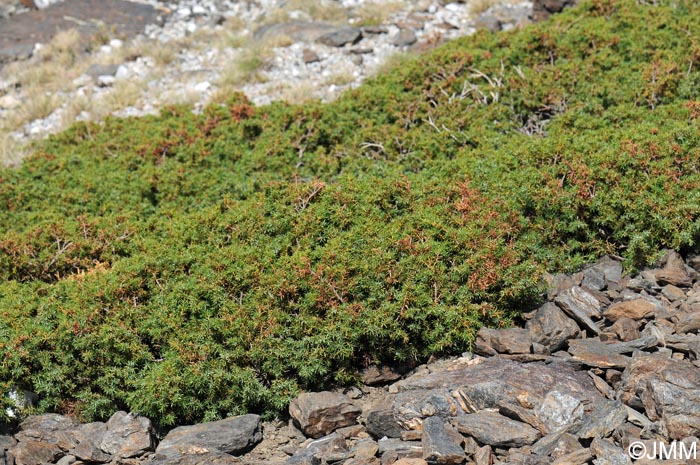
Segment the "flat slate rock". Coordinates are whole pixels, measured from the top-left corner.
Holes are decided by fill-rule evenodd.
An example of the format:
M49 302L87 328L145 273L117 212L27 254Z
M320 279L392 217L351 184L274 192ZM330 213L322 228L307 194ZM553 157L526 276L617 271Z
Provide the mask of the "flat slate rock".
M248 450L259 443L262 439L262 432L261 419L258 415L248 414L190 426L181 426L170 431L156 449L157 454L168 456L175 456L179 455L213 453L239 454Z
M282 38L288 38L298 42L313 42L323 36L341 29L328 23L305 21L290 21L288 22L266 25L261 27L254 32L253 37L256 41L267 40L272 40Z
M118 36L130 37L143 32L147 25L160 22L165 13L145 4L121 0L66 0L43 9L19 14L6 19L0 19L0 66L5 63L30 57L35 43L48 43L58 32L75 28L86 38L91 37L103 30L114 31Z
M474 438L481 444L489 445L495 447L519 447L528 446L534 443L540 436L539 432L527 424L510 419L495 412L483 411L459 417L457 427L460 433Z

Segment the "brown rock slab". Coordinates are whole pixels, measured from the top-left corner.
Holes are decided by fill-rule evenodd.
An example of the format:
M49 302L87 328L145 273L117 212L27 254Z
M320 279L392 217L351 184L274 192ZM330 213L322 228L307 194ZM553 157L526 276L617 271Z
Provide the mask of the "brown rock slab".
M319 438L339 428L354 424L361 411L346 395L324 391L317 393L303 393L289 404L289 414L308 437Z
M475 344L475 352L484 355L494 355L495 353L510 354L528 354L532 343L529 331L521 328L495 329L483 327L477 333Z
M635 300L620 302L612 305L604 311L603 315L609 320L614 322L622 318L629 318L635 320L639 320L653 315L656 308L655 305L648 301L643 299L635 299Z
M13 455L16 465L42 465L52 463L64 453L57 444L33 440L21 441L15 446L8 451Z

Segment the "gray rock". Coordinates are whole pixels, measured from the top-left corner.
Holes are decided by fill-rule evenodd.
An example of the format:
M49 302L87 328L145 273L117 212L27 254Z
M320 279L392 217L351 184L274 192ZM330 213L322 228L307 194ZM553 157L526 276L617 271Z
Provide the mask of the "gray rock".
M417 42L417 38L415 32L410 29L401 29L396 35L391 38L391 43L395 46L399 47L403 47L412 45Z
M240 459L228 454L219 452L205 453L168 456L157 454L151 457L147 463L150 465L232 465L236 464L240 465ZM121 464L126 462L117 462Z
M530 333L531 340L548 347L551 353L564 347L567 340L576 337L580 331L579 327L573 320L568 317L554 304L550 302L543 305L536 312L533 318L526 323L526 328Z
M261 418L257 415L250 414L240 416L230 417L222 420L187 426L178 427L169 432L156 449L156 453L169 456L185 455L189 453L216 453L239 454L245 452L259 443L262 439L262 427Z
M537 417L548 427L550 431L558 430L564 427L570 426L583 418L584 410L583 405L580 400L570 395L556 391L550 391L545 396L541 404L537 407L536 412Z
M478 16L474 22L474 27L477 29L482 29L487 30L493 32L498 32L503 28L503 24L501 20L495 15L489 12L487 12Z
M599 318L601 309L599 301L590 293L578 286L575 286L561 293L555 298L555 302L568 316L572 318L585 328L596 334L600 334L600 329L596 323L590 318L594 316Z
M446 427L444 421L439 417L429 417L424 420L423 425L422 441L423 457L428 463L443 465L455 465L460 464L466 459L466 455L461 445L461 436L449 427Z
M267 40L273 41L279 38L289 38L298 42L312 42L324 35L337 30L337 27L329 24L316 22L298 21L266 25L256 30L253 36L254 40L258 41Z
M448 389L437 389L415 390L400 393L396 396L392 406L394 417L399 424L405 429L409 429L418 430L424 418L431 416L439 416L445 418L456 416L459 408L457 403Z
M0 65L11 62L20 60L24 60L28 59L33 55L34 49L34 44L19 44L0 48Z
M100 444L100 448L107 453L119 457L125 458L136 457L154 449L155 443L155 437L153 428L149 419L145 417L126 413L122 411L117 411L109 420L106 425L107 429Z
M488 355L494 355L495 353L512 354L529 354L532 342L529 331L521 328L495 329L483 327L477 333L475 344L475 352L479 354Z
M119 65L113 64L97 64L97 63L89 66L85 73L87 75L97 80L100 76L107 76L111 77L115 76L119 68Z
M376 438L388 437L393 438L400 438L403 430L395 418L393 413L393 409L389 406L387 407L383 407L371 409L366 415L366 424L367 432Z
M540 433L529 425L505 417L495 412L487 411L483 411L458 417L457 427L460 433L470 436L477 440L480 444L490 445L494 447L521 447L530 445L540 438Z
M354 424L361 411L348 397L342 394L327 392L303 393L290 403L289 410L290 415L302 431L308 436L314 438L319 438L339 428Z
M381 455L388 454L394 454L399 458L421 458L423 454L422 451L422 445L420 441L403 441L399 439L391 438L383 439L378 441L378 453Z
M77 458L74 456L70 455L66 455L56 462L56 465L72 465L77 462Z
M632 463L628 453L608 440L595 437L590 446L591 451L596 458L595 465L631 465Z
M622 424L626 420L628 416L626 407L619 401L608 401L600 406L590 414L585 417L580 427L573 431L577 436L584 439L598 437L606 437Z
M688 436L698 436L700 432L700 371L691 363L685 360L668 359L658 355L647 355L635 357L623 374L619 395L622 401L631 406L643 406L649 419L653 421L661 421L665 426L671 438L679 440Z
M316 39L317 42L332 47L341 47L348 44L354 44L358 42L362 39L362 29L349 27L340 29L327 33Z
M582 449L577 437L563 430L559 431L556 431L544 436L531 446L531 450L534 454L546 456L550 456L556 458L566 455L577 450Z

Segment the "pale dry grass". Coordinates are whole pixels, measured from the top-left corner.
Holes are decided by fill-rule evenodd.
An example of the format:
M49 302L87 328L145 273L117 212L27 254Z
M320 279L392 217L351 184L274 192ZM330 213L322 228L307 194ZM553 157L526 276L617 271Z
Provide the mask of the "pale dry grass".
M0 166L17 166L25 156L26 148L13 137L7 133L0 132Z
M260 82L264 82L265 79L261 72L262 68L273 55L271 47L265 44L257 43L252 43L246 48L242 49L236 58L225 69L218 84L223 87L227 87L238 86L245 83Z
M406 7L399 1L373 1L364 3L352 11L353 23L359 26L376 26L381 25L387 22L390 16L400 11Z
M302 0L288 0L283 7L271 10L266 15L263 24L272 24L287 21L293 19L300 12L304 15L313 20L330 22L331 23L342 23L347 21L349 12L341 6L331 0L320 0L316 1Z

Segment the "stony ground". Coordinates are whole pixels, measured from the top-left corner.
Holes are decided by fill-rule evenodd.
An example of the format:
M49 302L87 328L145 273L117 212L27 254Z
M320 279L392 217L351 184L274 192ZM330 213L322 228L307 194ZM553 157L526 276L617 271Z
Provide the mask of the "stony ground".
M116 464L305 464L379 465L476 464L564 465L699 464L700 403L700 256L683 258L675 252L668 252L658 267L633 276L624 276L620 262L610 256L577 274L549 276L549 301L524 317L521 327L502 329L481 328L473 353L420 366L407 373L398 367L370 367L364 372L363 385L338 391L301 394L289 407L290 420L264 423L255 414L173 429L158 440L148 419L118 411L107 423L82 424L62 415L30 416L13 436L0 436L0 458L17 465L105 463Z
M17 1L5 0L0 4L0 30L5 23L5 33L26 15L33 15L24 33L43 41L41 30L64 29L49 43L22 42L0 50L0 91L0 159L8 163L19 160L25 142L62 130L76 120L98 120L108 115L131 116L155 113L166 104L187 103L198 109L212 101L221 101L235 91L243 91L256 105L278 100L301 102L310 99L330 100L377 72L397 53L425 51L446 40L473 33L477 28L506 29L528 23L532 8L531 2L515 0L474 0L458 3L435 0L327 0L316 2L301 0L186 0L175 2L151 0L141 2L153 8L153 22L136 36L110 22L121 7L117 0L102 0L97 7L87 8L77 0L65 0L43 10L31 12ZM96 39L87 39L84 28L102 24ZM72 10L104 17L75 17L65 13ZM42 18L53 17L64 23L42 23Z

